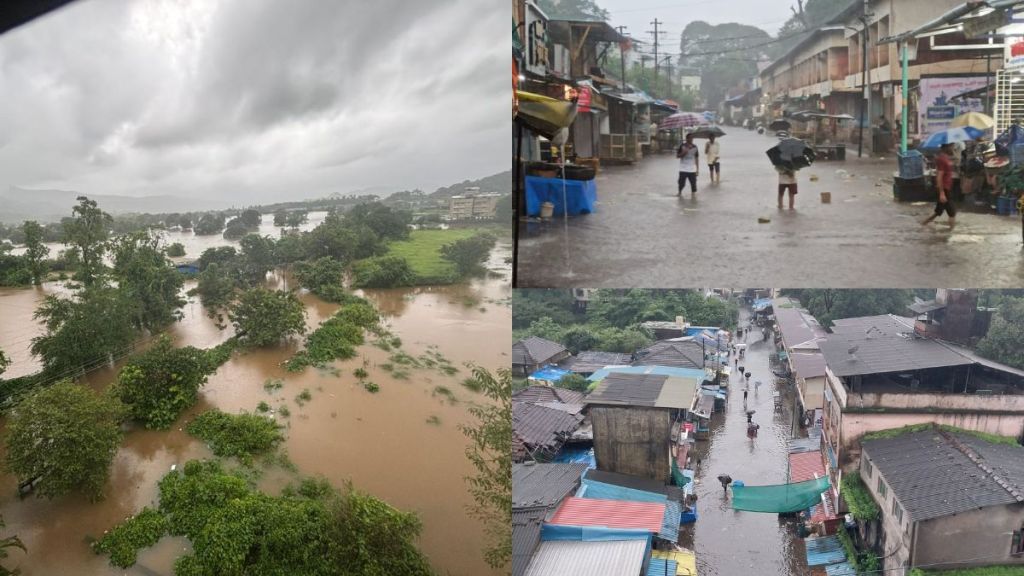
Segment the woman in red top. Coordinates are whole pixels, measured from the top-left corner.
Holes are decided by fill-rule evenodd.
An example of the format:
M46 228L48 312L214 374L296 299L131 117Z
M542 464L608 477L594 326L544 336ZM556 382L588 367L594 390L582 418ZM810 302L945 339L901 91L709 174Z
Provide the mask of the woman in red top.
M938 196L936 205L933 214L921 223L926 226L944 212L948 213L950 230L955 226L956 209L952 201L953 171L953 164L949 155L952 145L944 144L936 158L936 185Z

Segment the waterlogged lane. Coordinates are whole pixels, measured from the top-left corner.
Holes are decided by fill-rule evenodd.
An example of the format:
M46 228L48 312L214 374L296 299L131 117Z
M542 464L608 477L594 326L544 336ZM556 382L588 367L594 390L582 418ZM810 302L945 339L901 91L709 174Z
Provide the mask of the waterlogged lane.
M507 352L511 346L508 271L504 262L508 247L497 249L490 267L504 269L503 276L458 286L369 291L365 295L378 306L392 332L403 340L402 350L415 357L436 349L460 369L451 376L434 369L411 370L407 379L396 379L381 366L389 362L389 353L367 344L359 349L359 357L337 364L337 373L310 368L301 374L287 374L280 365L299 347L295 345L238 353L217 371L202 390L199 402L169 431L135 430L128 434L114 462L104 501L94 504L74 496L53 500L17 499L15 478L0 475L0 512L8 525L5 533L19 534L29 549L28 555L13 555L25 575L72 573L87 575L128 574L171 574L174 559L188 549L186 540L165 538L159 545L140 554L138 565L127 572L110 567L106 557L92 555L87 541L156 500L156 483L174 464L211 455L206 447L180 429L192 416L213 407L232 412L254 409L261 400L276 408L286 404L292 415L280 419L287 427L285 449L302 474L321 474L340 487L346 480L404 510L417 511L425 526L419 543L441 574L496 574L481 560L484 543L481 525L466 512L472 501L463 478L474 472L463 454L467 444L457 425L471 422L466 404L485 399L459 384L469 373L462 363L472 362L493 370L508 365ZM16 356L14 368L30 374L33 360L17 347L39 331L30 314L45 292L56 289L48 285L42 290L0 290L0 348ZM185 319L169 330L179 345L213 346L230 336L230 329L219 331L197 300L184 306ZM311 329L338 308L302 291ZM381 389L377 394L367 393L351 373L363 365ZM98 390L107 386L116 375L116 368L91 373L87 381ZM285 472L272 472L264 476L260 486L272 492L290 479ZM272 394L263 389L265 379L282 378L284 388ZM449 388L460 401L452 403L433 391L438 386ZM306 388L313 399L300 408L293 399ZM283 286L287 279L276 276L272 282ZM435 416L439 424L428 423Z

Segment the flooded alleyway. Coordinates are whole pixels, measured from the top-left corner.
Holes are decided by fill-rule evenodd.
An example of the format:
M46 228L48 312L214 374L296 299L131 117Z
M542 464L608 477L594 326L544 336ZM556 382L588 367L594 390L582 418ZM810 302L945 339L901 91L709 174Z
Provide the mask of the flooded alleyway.
M771 339L763 343L757 328L748 340L746 357L739 362L751 373L747 410L756 410L752 420L761 426L756 437L748 438L742 392L744 385L735 373L732 378L725 412L713 414L710 441L698 441L693 459L701 459L697 488L699 520L685 529L683 545L695 547L699 571L702 576L729 576L741 574L756 574L764 576L799 576L809 573L806 567L803 542L795 536L795 524L782 520L775 514L734 511L731 506L731 489L726 496L716 476L726 474L749 485L781 484L786 482L788 460L787 443L791 436L791 399L784 390L782 408L776 411L773 400L774 379L769 367L769 357L775 349ZM747 313L745 309L741 314L741 325L745 325ZM761 386L754 385L760 379Z
M595 213L571 218L566 232L560 218L547 225L531 223L521 228L517 279L520 287L580 286L616 288L723 285L756 285L816 287L873 287L883 277L887 287L971 285L982 277L992 287L1014 287L1024 273L1020 218L984 213L960 213L954 233L942 221L924 229L918 223L931 213L933 203L902 204L893 200L892 177L897 163L894 154L881 159L857 159L855 150L848 149L846 162L819 162L799 173L799 190L794 211L776 209L777 175L764 153L775 141L772 137L729 126L722 140L722 183L710 186L705 166L701 168L696 197L687 190L677 198L678 162L671 153L648 157L632 166L603 166L596 180L598 200ZM821 203L820 192L831 192L831 204Z

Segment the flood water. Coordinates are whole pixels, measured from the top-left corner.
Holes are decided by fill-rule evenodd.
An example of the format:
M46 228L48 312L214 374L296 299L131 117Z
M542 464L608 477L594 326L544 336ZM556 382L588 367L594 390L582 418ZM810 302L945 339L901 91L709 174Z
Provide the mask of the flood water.
M696 550L699 573L703 576L727 576L749 574L788 576L809 574L806 564L804 543L795 535L795 524L780 520L777 514L735 511L731 507L731 492L725 495L716 476L726 474L749 485L781 484L786 482L788 463L788 441L791 437L792 392L782 389L784 399L781 410L775 410L773 401L774 379L769 367L769 357L774 351L773 341L763 342L754 332L747 342L748 348L744 359L740 361L751 374L747 410L755 410L752 421L761 425L756 438L747 437L745 412L742 395L743 385L734 373L725 410L712 416L710 441L698 441L693 458L702 460L697 476L698 520L683 531L681 543ZM740 315L744 326L747 314L744 310ZM760 387L754 386L757 379L763 383Z
M253 411L261 400L275 408L287 404L291 417L277 419L287 426L284 448L302 475L323 475L339 487L347 481L403 510L417 512L424 525L419 544L440 574L499 574L484 564L482 526L466 513L472 501L463 477L474 473L464 454L467 442L457 425L472 422L467 404L486 400L459 383L469 374L463 363L473 363L492 370L507 366L511 345L510 268L504 261L510 249L506 244L495 250L488 268L501 269L504 277L477 280L465 285L367 291L363 294L377 305L391 331L402 339L402 350L414 357L435 349L460 370L448 376L435 369L412 369L407 379L397 379L382 367L391 354L368 344L361 347L357 358L335 364L336 372L310 368L300 374L288 374L280 365L300 347L297 342L271 349L240 352L218 370L201 391L200 401L168 431L134 430L127 434L113 464L104 500L94 505L75 495L50 501L30 497L20 501L13 476L0 475L0 511L8 527L2 533L20 535L29 553L14 552L9 565L19 567L25 575L62 574L173 574L173 560L187 550L187 540L169 537L140 554L138 564L127 572L111 567L106 556L93 555L87 542L143 507L156 504L158 481L173 465L212 455L206 447L181 428L199 412L214 408L230 412ZM4 377L33 373L39 367L28 351L31 338L41 332L31 315L43 296L63 289L54 282L37 289L0 289L0 346L14 362ZM184 306L185 319L168 329L178 344L208 348L231 336L231 329L219 330L195 297ZM301 290L310 329L331 315L338 307ZM273 493L295 476L277 469L265 473L260 487ZM106 387L117 374L115 367L92 372L86 379L96 390ZM351 371L363 365L370 374L369 379L381 386L378 394L369 394L357 382ZM262 385L269 378L282 378L284 388L269 394ZM433 392L436 385L449 388L458 400L454 403ZM294 398L307 388L313 399L300 408ZM288 278L277 275L268 283L285 287ZM218 236L213 237L216 246L226 243ZM192 245L201 252L202 238Z

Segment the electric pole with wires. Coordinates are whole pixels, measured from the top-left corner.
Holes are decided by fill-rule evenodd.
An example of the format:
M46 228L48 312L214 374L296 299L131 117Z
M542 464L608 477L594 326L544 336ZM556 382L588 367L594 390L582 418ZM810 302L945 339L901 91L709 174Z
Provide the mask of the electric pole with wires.
M621 89L622 93L626 93L626 88L627 82L626 78L625 57L625 48L626 40L620 40L620 55L621 79L622 85ZM625 26L619 26L615 28L618 31L619 35L625 37L624 31L628 28Z
M665 34L664 30L659 30L659 26L664 23L655 18L656 19L650 23L654 26L654 31L649 31L647 32L653 36L654 62L655 62L654 75L655 83L657 83L658 77L658 51L660 39L660 35Z

